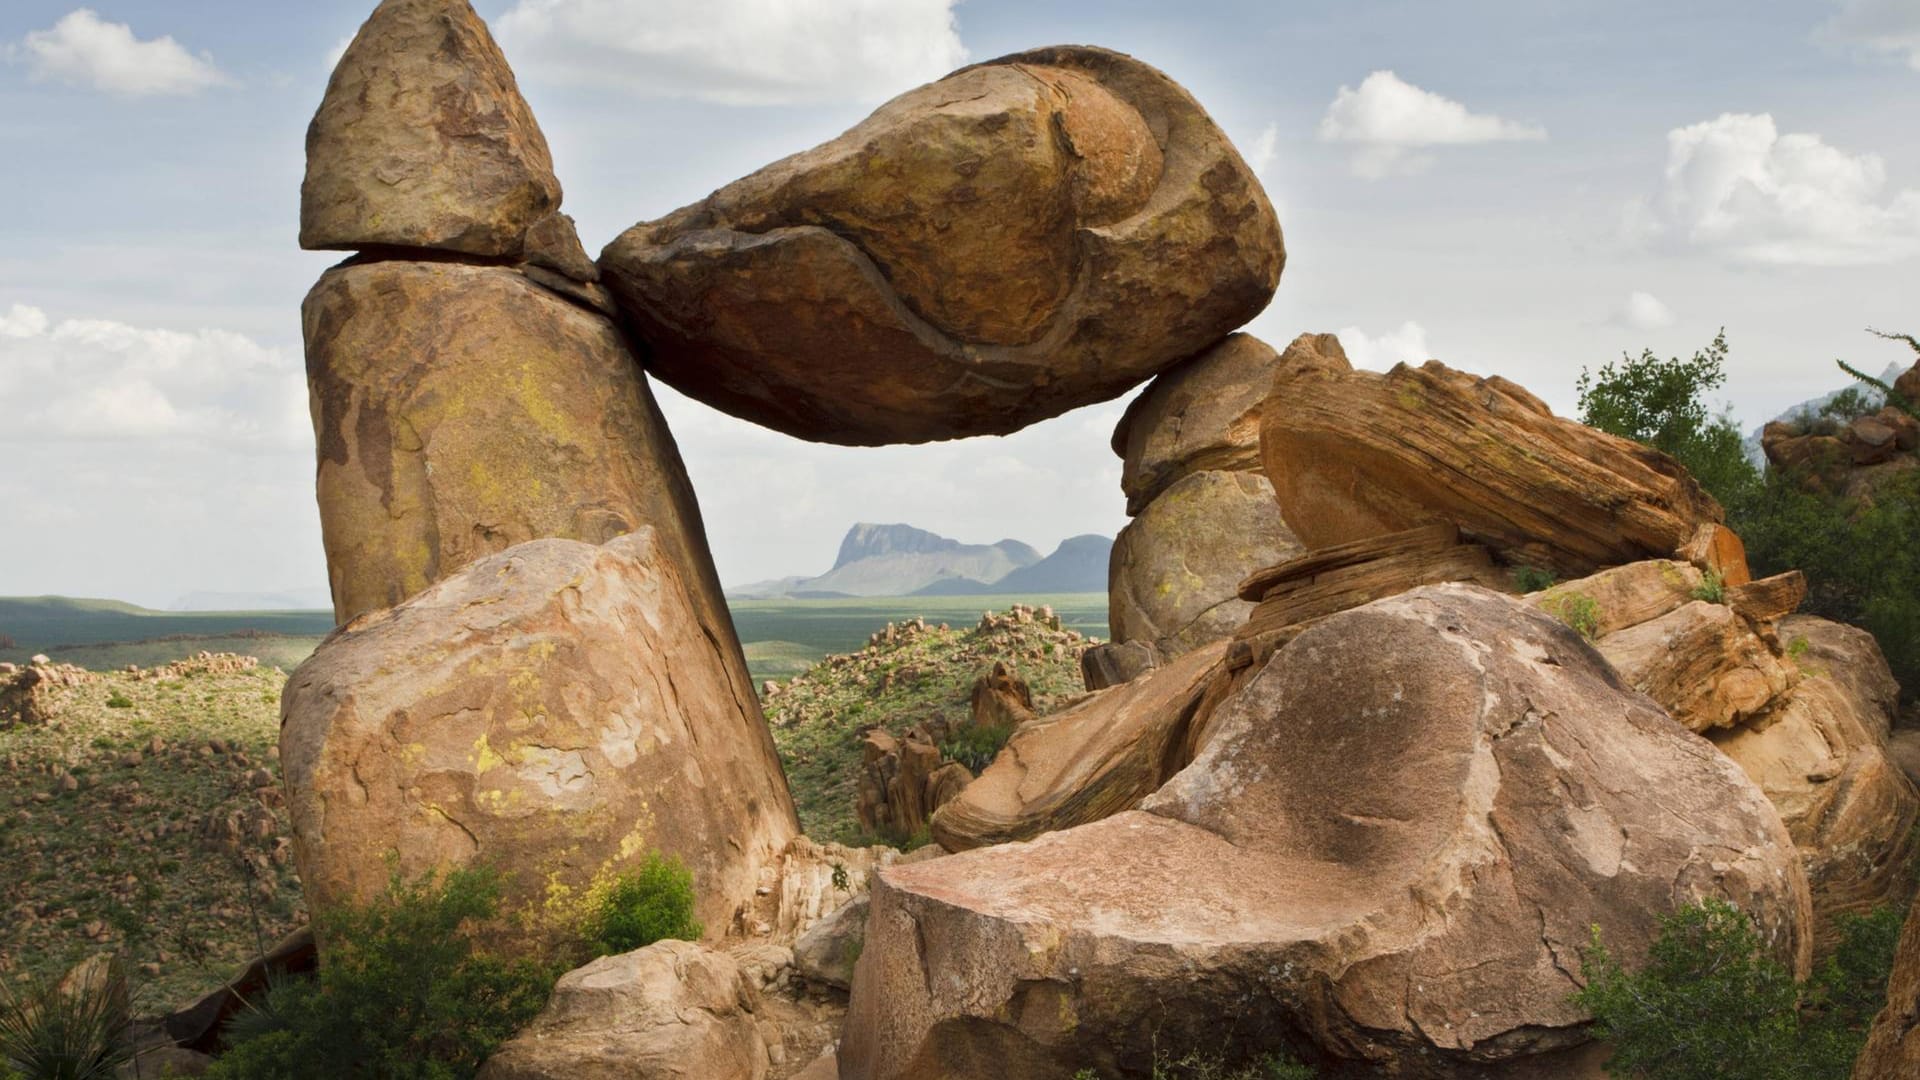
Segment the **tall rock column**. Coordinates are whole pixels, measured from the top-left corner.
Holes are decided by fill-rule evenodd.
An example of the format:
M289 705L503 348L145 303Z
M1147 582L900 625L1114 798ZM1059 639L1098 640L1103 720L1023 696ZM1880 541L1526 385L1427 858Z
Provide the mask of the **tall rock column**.
M1124 460L1122 484L1133 520L1118 534L1109 560L1109 619L1115 643L1143 641L1170 657L1231 636L1245 621L1253 605L1237 597L1238 584L1250 569L1285 561L1303 550L1286 525L1260 462L1260 409L1269 393L1279 357L1267 343L1244 333L1234 335L1157 376L1129 407L1113 434L1113 449Z
M702 737L726 741L735 773L719 796L753 801L755 825L711 851L678 852L725 882L747 881L799 831L787 789L721 593L694 497L674 441L562 203L546 142L499 48L466 0L384 0L344 52L308 132L300 234L302 247L358 252L323 276L303 305L303 328L318 455L317 489L336 616L343 624L402 603L480 560L533 540L557 538L599 545L645 528L686 603L666 605L685 624L660 629L660 640L709 640L721 678L700 680L702 701L669 694L632 735L636 745L698 746ZM336 728L328 717L359 688L334 681L332 704L289 693L284 708L282 743L319 755ZM380 884L334 859L317 818L304 824L301 873L328 882L328 897L363 894ZM613 838L622 858L672 843L634 833ZM296 811L319 815L334 792L291 791ZM716 796L697 785L643 793L655 802ZM338 635L317 653L315 671L352 670L327 658L346 646ZM494 766L482 737L464 767L482 778ZM511 852L461 849L458 857L515 859ZM594 622L568 619L554 633L582 635ZM448 647L466 631L450 614L443 632ZM635 657L632 677L642 679L658 657ZM410 648L433 637L415 618ZM355 848L379 847L380 837L353 837ZM676 742L651 729L692 731ZM545 732L515 730L536 746Z

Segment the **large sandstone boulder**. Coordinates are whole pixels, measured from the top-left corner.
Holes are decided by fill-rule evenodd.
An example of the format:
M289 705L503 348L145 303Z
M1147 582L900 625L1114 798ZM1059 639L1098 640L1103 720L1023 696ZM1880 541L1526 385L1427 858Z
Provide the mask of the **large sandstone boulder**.
M529 230L556 212L562 198L547 144L500 50L466 0L384 0L356 35L337 64L306 138L307 169L301 192L300 244L309 249L427 248L480 256L520 256ZM550 242L580 248L569 224L559 218L543 227L556 231Z
M1238 587L1248 568L1272 565L1302 553L1283 521L1270 484L1259 471L1204 471L1190 473L1159 494L1119 532L1109 558L1109 629L1115 642L1143 641L1152 643L1163 655L1172 656L1230 636L1246 621L1254 605L1238 597Z
M667 940L625 954L602 957L561 977L547 1006L525 1030L499 1048L482 1067L476 1080L762 1080L769 1075L768 1051L755 1022L756 991L733 957L695 943Z
M622 336L610 321L558 298L508 268L398 261L342 265L320 278L303 307L308 373L319 460L317 484L323 534L338 620L397 603L474 560L527 540L553 536L600 543L650 524L677 567L707 630L724 643L744 700L751 695L692 492L670 433Z
M1595 645L1629 685L1653 698L1677 721L1697 733L1738 726L1767 713L1798 680L1799 672L1773 650L1748 622L1728 606L1701 600L1691 600L1666 614L1601 637Z
M1111 437L1115 454L1123 459L1122 485L1129 515L1139 515L1155 498L1185 476L1201 471L1257 472L1262 469L1259 446L1259 410L1270 392L1279 355L1265 342L1249 334L1238 333L1161 373L1131 402Z
M1017 730L983 774L932 815L932 836L945 850L958 851L1037 836L1042 833L1094 821L1136 806L1186 762L1179 757L1188 725L1226 650L1226 643L1214 643L1112 689L1103 690Z
M650 348L649 369L673 386L715 407L802 438L861 446L1007 432L1121 392L1214 342L1262 310L1276 287L1285 257L1277 220L1251 169L1193 98L1159 71L1126 56L1092 47L1059 47L1027 52L967 68L896 98L838 139L780 161L660 220L638 224L608 246L599 262L617 299Z
M1918 850L1914 826L1920 822L1920 794L1886 752L1889 729L1898 704L1898 687L1872 636L1864 631L1807 615L1786 619L1779 627L1805 676L1784 702L1761 722L1712 734L1716 745L1746 771L1774 803L1804 857L1816 916L1816 945L1823 950L1838 942L1836 918L1843 914L1863 914L1884 903L1904 907L1914 891L1912 861Z
M361 617L338 630L290 677L282 699L281 752L298 866L308 902L315 911L378 894L393 869L411 878L433 867L486 861L506 873L504 910L540 913L555 890L579 891L657 850L681 859L694 874L698 915L714 937L733 931L768 866L799 829L765 722L735 691L722 646L705 630L668 546L653 528L599 545L556 539L533 541L480 560L393 608Z
M1469 585L1430 586L1323 619L1284 647L1216 713L1198 757L1139 809L1026 842L993 846L879 874L839 1063L846 1078L1068 1077L1081 1066L1111 1072L1162 1051L1220 1050L1221 1017L1233 1017L1241 1054L1306 1043L1327 1063L1409 1077L1565 1076L1550 1066L1588 1040L1585 1017L1570 1001L1581 950L1595 928L1634 965L1664 912L1705 896L1725 897L1756 916L1770 945L1800 972L1808 966L1808 891L1792 843L1772 806L1735 765L1630 690L1569 630L1519 602Z
M1465 535L1494 549L1510 565L1535 566L1565 576L1580 576L1606 565L1670 556L1694 536L1700 523L1721 520L1721 509L1673 459L1653 449L1553 416L1544 402L1500 376L1479 378L1430 360L1419 368L1403 364L1384 374L1353 369L1331 335L1303 335L1284 352L1272 395L1262 409L1262 456L1288 525L1310 550L1438 522L1457 524Z

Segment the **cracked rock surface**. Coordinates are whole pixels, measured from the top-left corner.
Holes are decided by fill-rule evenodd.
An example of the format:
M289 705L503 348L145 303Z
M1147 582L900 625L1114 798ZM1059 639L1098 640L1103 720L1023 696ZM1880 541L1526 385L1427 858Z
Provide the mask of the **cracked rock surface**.
M580 891L599 877L638 864L651 849L680 858L699 884L696 912L714 938L735 930L766 870L798 830L771 739L751 698L739 698L722 649L702 627L687 588L659 531L645 528L599 546L560 538L531 541L479 560L395 607L360 617L338 630L290 677L282 701L281 751L301 879L313 910L379 894L393 868L411 878L429 869L486 860L504 873L502 911L540 910L553 885ZM539 925L501 933L539 935Z
M1214 714L1194 761L1139 807L1088 825L879 873L840 1058L842 1078L1070 1077L1078 1067L1110 1070L1160 1051L1294 1049L1320 1066L1382 1076L1567 1076L1586 1048L1585 1016L1567 1000L1593 926L1633 965L1665 912L1702 897L1721 896L1754 913L1777 954L1803 971L1810 957L1808 889L1793 843L1773 806L1733 762L1625 686L1576 634L1517 600L1465 584L1428 586L1326 618L1282 648Z

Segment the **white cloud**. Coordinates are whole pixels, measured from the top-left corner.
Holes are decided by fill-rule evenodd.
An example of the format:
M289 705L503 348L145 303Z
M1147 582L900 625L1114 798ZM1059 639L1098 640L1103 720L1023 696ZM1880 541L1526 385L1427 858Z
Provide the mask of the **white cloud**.
M1664 184L1657 198L1629 205L1629 228L1648 237L1680 240L1748 262L1781 265L1865 265L1897 261L1920 254L1920 190L1904 189L1888 196L1885 164L1877 154L1848 154L1812 134L1780 134L1771 115L1727 114L1669 132Z
M966 61L953 10L955 0L610 0L520 0L496 22L499 37L516 69L538 78L610 86L641 95L694 98L736 105L754 105L882 100L946 74Z
M183 442L291 451L312 445L304 376L295 358L229 331L203 330L192 333L136 327L110 320L71 319L54 322L40 309L15 303L0 319L0 414L10 418L0 429L0 442L25 442L41 447L54 442Z
M1278 128L1277 123L1268 123L1251 143L1245 156L1248 164L1256 174L1264 174L1275 161L1277 154Z
M1418 322L1406 321L1397 329L1375 337L1353 326L1339 329L1336 334L1349 360L1358 368L1385 371L1400 363L1419 365L1432 358L1433 354L1427 342L1425 329Z
M25 55L34 79L51 79L132 97L192 93L233 82L215 66L209 54L192 55L169 35L143 41L136 38L128 24L103 21L92 9L79 8L58 20L51 28L29 32L20 45L7 48L9 58Z
M1633 329L1645 331L1660 329L1670 326L1675 322L1675 316L1669 307L1658 298L1644 291L1633 291L1621 302L1612 315L1612 321Z
M1318 135L1322 141L1357 144L1352 164L1355 174L1372 180L1394 173L1418 172L1431 163L1431 158L1416 152L1423 148L1546 139L1546 130L1490 115L1472 113L1462 104L1403 81L1390 70L1372 72L1356 89L1342 85L1319 124Z
M1920 3L1915 0L1838 0L1838 10L1819 29L1820 35L1830 40L1876 52L1903 54L1912 70L1920 71Z

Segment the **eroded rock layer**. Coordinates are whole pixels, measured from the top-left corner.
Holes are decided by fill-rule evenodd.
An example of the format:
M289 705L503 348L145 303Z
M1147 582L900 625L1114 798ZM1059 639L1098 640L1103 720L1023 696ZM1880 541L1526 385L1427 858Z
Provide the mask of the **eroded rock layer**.
M1265 307L1285 261L1277 219L1251 170L1191 96L1157 70L1123 55L1095 48L1058 46L972 66L902 95L835 140L776 163L664 218L634 226L608 246L599 262L616 297L651 350L648 369L678 389L725 411L803 438L856 445L920 441L1005 432L1117 394L1224 336Z

